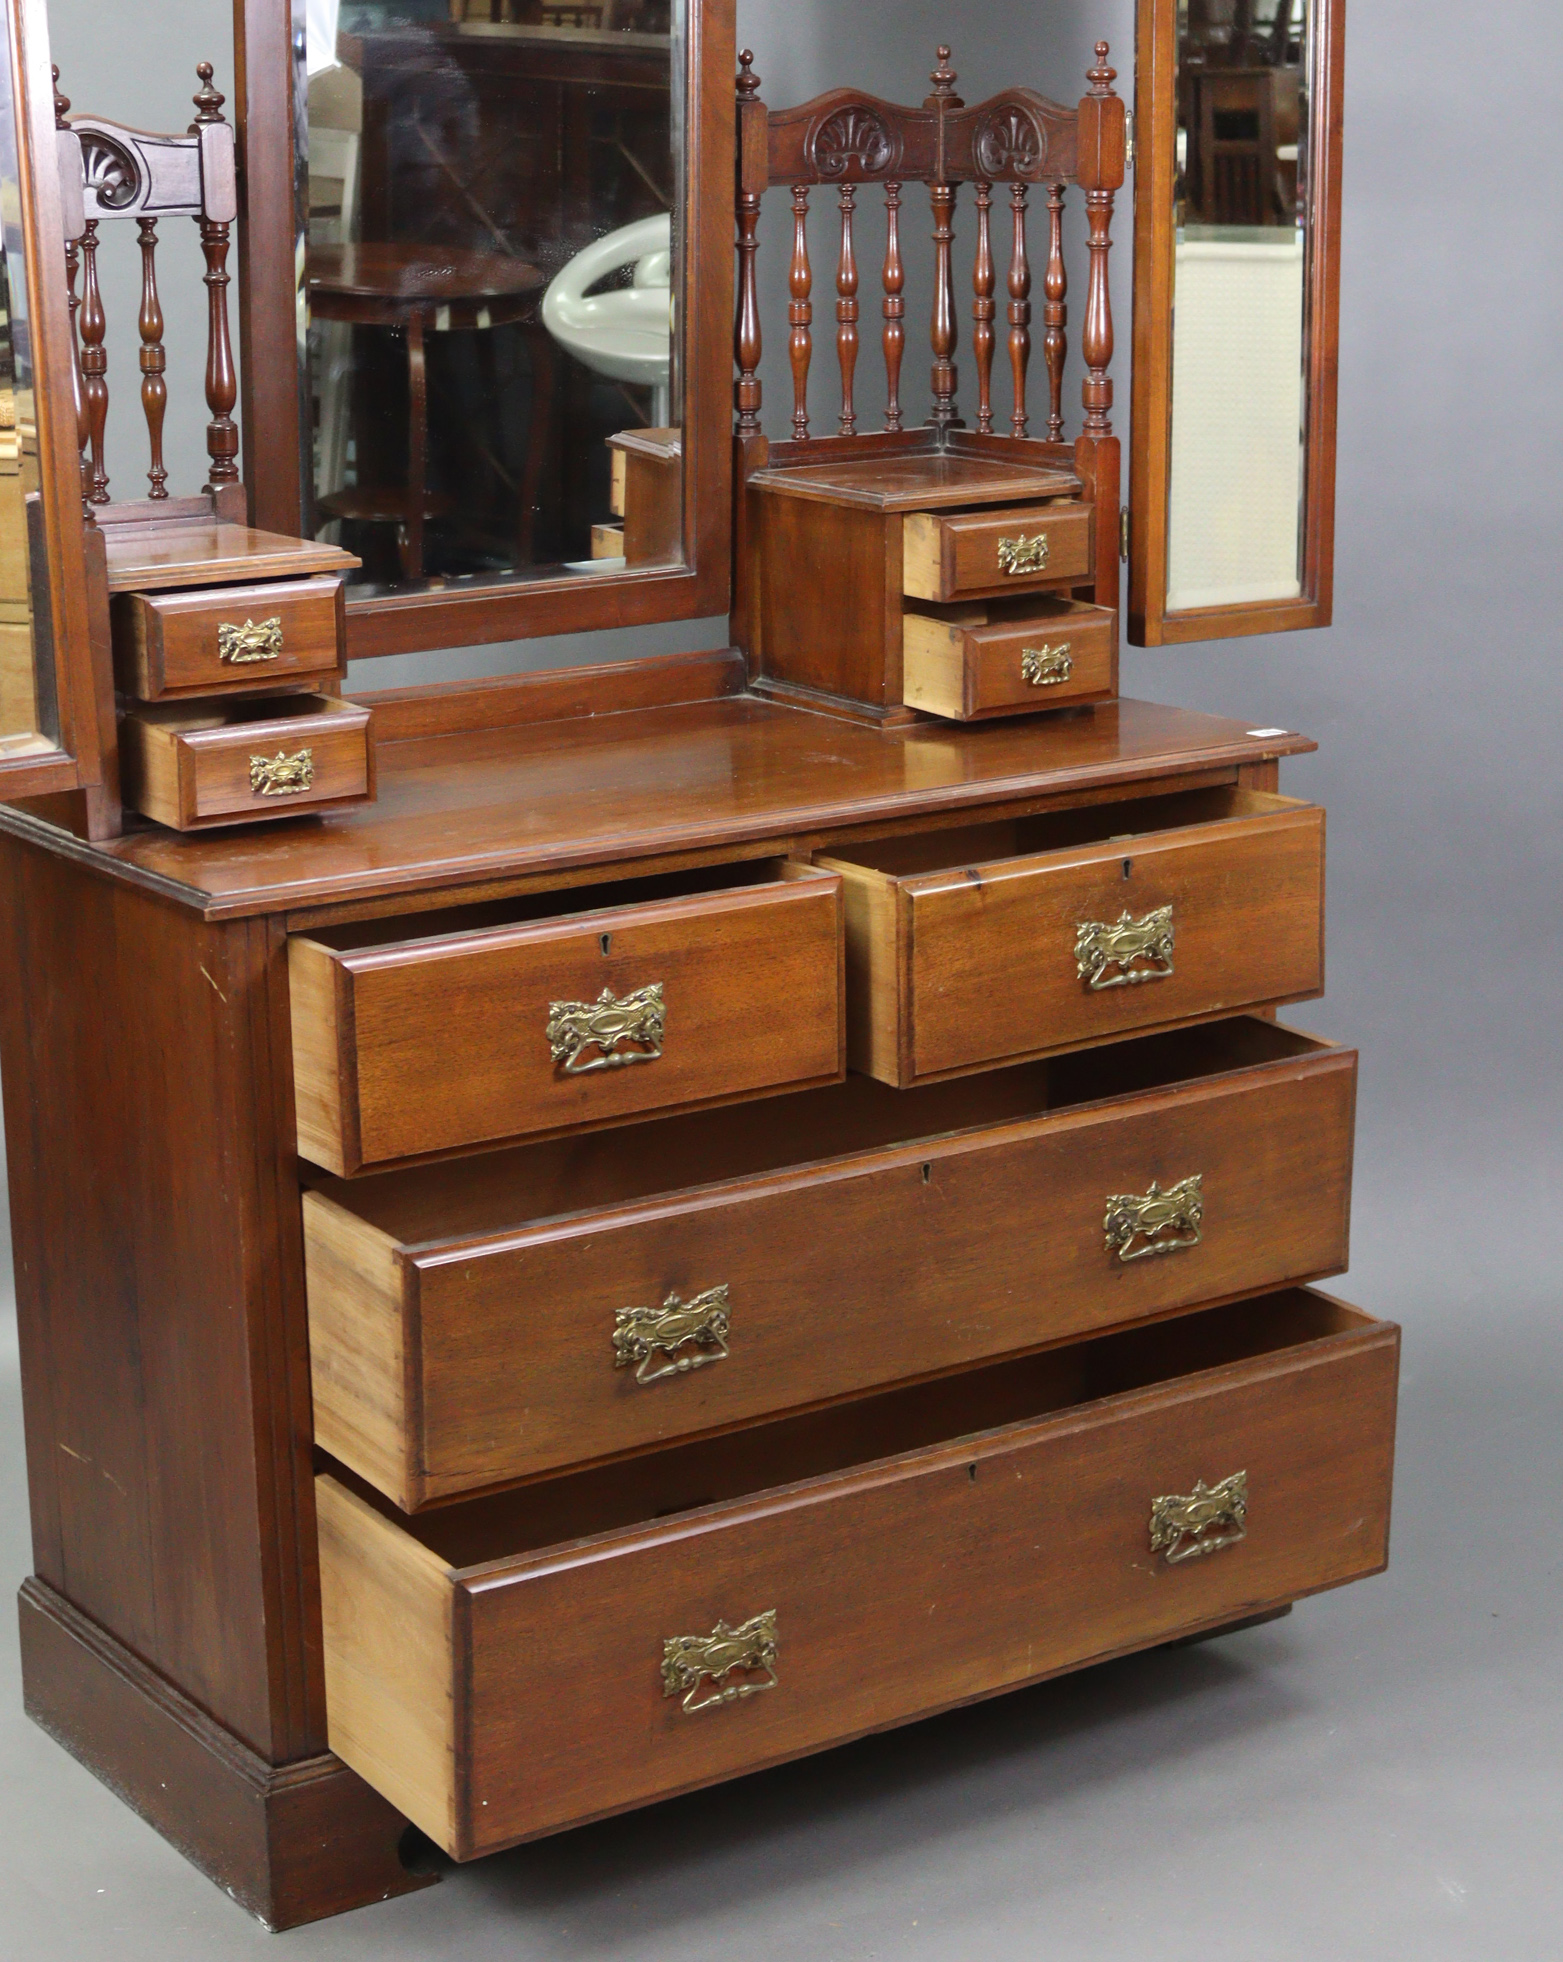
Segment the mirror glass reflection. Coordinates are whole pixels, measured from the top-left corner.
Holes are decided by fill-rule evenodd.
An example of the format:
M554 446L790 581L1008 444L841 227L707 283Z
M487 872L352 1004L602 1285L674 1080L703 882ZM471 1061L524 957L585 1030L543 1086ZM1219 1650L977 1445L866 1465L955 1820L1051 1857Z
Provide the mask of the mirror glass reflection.
M372 589L488 584L677 564L683 560L678 307L682 189L682 0L307 0L308 358L315 529L363 558L359 582Z
M0 35L0 761L57 751L52 662L49 658L46 594L35 608L31 534L40 521L38 436L35 413L18 158L18 108L8 36Z
M1174 286L1173 377L1167 611L1297 599L1302 590L1309 220L1308 161L1308 0L1180 0Z

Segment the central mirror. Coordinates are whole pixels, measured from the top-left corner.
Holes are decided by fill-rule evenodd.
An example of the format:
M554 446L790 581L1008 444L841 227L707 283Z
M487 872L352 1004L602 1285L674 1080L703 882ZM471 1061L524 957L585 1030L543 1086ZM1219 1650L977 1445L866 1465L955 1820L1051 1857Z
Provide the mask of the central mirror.
M682 290L686 208L685 0L307 0L301 156L308 163L303 298L305 528L360 557L357 598L491 589L684 565Z

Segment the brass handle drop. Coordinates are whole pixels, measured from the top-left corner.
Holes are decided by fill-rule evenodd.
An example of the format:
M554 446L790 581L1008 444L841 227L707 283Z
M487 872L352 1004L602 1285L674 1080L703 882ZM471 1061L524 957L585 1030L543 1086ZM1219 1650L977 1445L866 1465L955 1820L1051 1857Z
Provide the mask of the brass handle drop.
M252 794L265 797L299 796L310 790L314 780L314 761L312 749L306 747L290 757L283 749L273 757L252 754L248 762Z
M1125 910L1115 922L1086 921L1079 924L1074 948L1078 976L1092 992L1160 980L1172 976L1174 940L1173 907L1169 904L1137 918Z
M553 1061L567 1074L582 1074L660 1059L665 1029L664 985L655 982L621 999L606 987L595 1002L551 1002L545 1032Z
M1066 642L1056 646L1022 647L1022 678L1025 683L1039 687L1058 685L1068 681L1072 674L1073 664L1070 644Z
M1141 1258L1171 1254L1200 1244L1204 1209L1202 1174L1193 1174L1164 1191L1154 1179L1145 1195L1117 1194L1107 1196L1104 1220L1106 1251L1125 1263Z
M728 1285L724 1283L698 1294L686 1304L675 1290L668 1294L661 1308L631 1307L618 1310L612 1338L617 1369L637 1364L635 1382L648 1385L671 1375L685 1374L727 1357L731 1321Z
M998 562L1000 570L1007 576L1016 577L1032 575L1044 571L1049 562L1050 540L1047 533L1030 536L1022 535L1001 538L998 547Z
M1153 1500L1150 1515L1150 1550L1163 1553L1169 1565L1216 1553L1245 1539L1248 1486L1246 1471L1239 1471L1211 1487L1197 1479L1192 1494L1159 1496Z
M709 1636L677 1636L665 1639L661 1669L664 1698L680 1696L686 1715L735 1702L778 1686L777 1663L778 1649L777 1614L774 1609L758 1615L735 1629L720 1619ZM731 1683L728 1678L741 1672L749 1674L765 1673L769 1680ZM710 1682L710 1693L700 1696L701 1685Z
M242 626L232 623L220 623L217 629L219 659L232 665L243 665L268 662L278 659L284 650L284 631L281 616L274 616L259 623L246 619Z

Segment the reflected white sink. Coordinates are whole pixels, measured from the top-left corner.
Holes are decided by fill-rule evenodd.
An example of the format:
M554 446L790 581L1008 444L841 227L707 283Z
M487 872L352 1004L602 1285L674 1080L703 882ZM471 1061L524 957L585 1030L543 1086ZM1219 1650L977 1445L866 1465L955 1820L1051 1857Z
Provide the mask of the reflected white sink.
M669 385L672 346L671 219L664 215L639 221L603 237L575 256L552 281L543 300L542 319L555 340L590 369L612 380L665 390ZM634 285L589 295L587 290L618 269L633 265Z

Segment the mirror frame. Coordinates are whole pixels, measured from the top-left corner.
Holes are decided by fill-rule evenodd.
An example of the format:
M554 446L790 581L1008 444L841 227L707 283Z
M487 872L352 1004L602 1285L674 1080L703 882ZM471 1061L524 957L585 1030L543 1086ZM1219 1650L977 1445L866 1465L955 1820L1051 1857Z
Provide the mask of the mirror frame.
M1296 599L1176 611L1166 610L1171 456L1175 152L1177 117L1177 0L1138 0L1135 102L1136 152L1128 641L1146 647L1328 626L1332 619L1336 445L1345 0L1309 0L1310 155L1313 162L1305 356L1308 425L1302 507L1302 594Z
M392 593L356 600L348 588L347 643L350 660L727 614L731 585L735 111L735 0L685 0L686 224L683 276L684 366L684 563L680 566L552 577L529 584L451 591ZM302 0L234 0L235 110L240 160L239 293L243 459L252 525L290 535L302 535L306 458L301 387L302 243L307 222L307 162L295 141L303 110Z
M106 680L108 651L98 643L88 597L87 546L82 504L71 335L67 299L59 163L45 0L9 0L6 10L9 56L17 97L15 112L28 327L40 468L38 524L29 527L33 576L35 660L52 674L58 725L58 753L0 760L0 796L10 799L99 786L104 782L103 730L114 731L112 691L99 700L97 654ZM47 606L36 605L39 574L48 577Z

